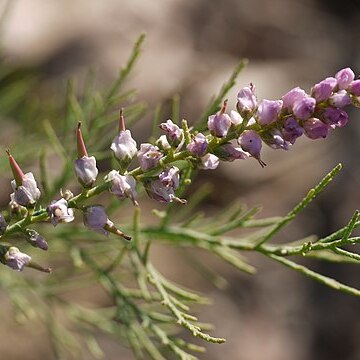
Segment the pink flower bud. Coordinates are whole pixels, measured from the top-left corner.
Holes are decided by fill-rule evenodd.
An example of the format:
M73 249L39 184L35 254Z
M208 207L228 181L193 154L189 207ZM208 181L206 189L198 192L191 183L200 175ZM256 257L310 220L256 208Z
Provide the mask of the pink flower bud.
M293 113L298 119L305 120L309 118L313 115L315 108L316 104L316 100L310 96L306 95L306 96L296 101L293 105Z
M280 113L283 104L282 100L277 100L275 101L263 99L259 105L257 112L257 120L260 125L268 125L278 120L278 117Z
M222 160L231 162L238 159L245 159L249 157L249 153L245 152L240 148L235 148L232 144L228 143L218 147L215 152L216 156L217 156Z
M168 138L170 143L179 144L183 137L183 130L181 129L169 119L166 123L163 123L159 125L160 129L161 129L166 132Z
M255 93L255 89L254 85L250 84L251 85L240 90L237 96L237 109L242 118L248 119L252 116L256 109L257 105L257 99Z
M209 154L207 154L201 158L201 163L199 166L200 169L207 170L213 170L217 168L219 164L219 159L216 155L208 153Z
M238 142L242 149L247 152L257 160L263 168L266 164L260 159L260 155L262 146L262 141L260 136L253 130L247 130L242 133L238 139Z
M198 133L191 141L187 147L187 149L192 155L197 157L201 157L205 155L207 150L208 144L206 137L201 133Z
M305 133L305 134L308 138L313 139L326 138L328 134L330 127L326 124L316 118L311 118L309 119L308 119L303 122L303 126Z
M33 207L40 197L42 192L37 188L37 184L33 175L31 172L24 174L23 176L21 185L17 187L16 180L12 180L11 183L14 193L14 200L20 205L27 207Z
M0 260L1 262L14 270L19 271L23 271L24 267L29 265L31 261L31 257L30 256L26 254L21 252L18 248L14 247L9 247L6 253L1 256Z
M288 117L284 122L282 130L282 135L284 139L284 140L288 141L292 144L294 144L297 138L303 135L304 131L304 129L302 128L294 117Z
M50 217L50 220L53 226L56 226L58 223L63 222L70 222L74 220L74 214L72 209L68 208L68 204L66 200L63 198L61 199L56 201L52 201L52 203L48 206L47 211Z
M118 171L113 170L107 175L106 180L111 181L110 192L115 195L121 200L126 198L130 198L135 206L138 206L138 203L136 199L137 195L136 190L136 182L135 178L130 175L120 175Z
M142 143L140 149L137 154L138 160L143 171L153 168L157 166L160 160L163 156L164 155L160 152L158 147L153 145L149 143Z
M346 90L341 90L338 92L333 94L329 99L329 104L335 107L340 108L344 107L350 104L351 104L351 99Z
M32 229L26 229L24 232L26 240L29 244L37 248L39 248L46 251L47 249L48 251L48 244L44 238L36 231Z
M354 80L355 76L354 72L349 68L345 68L336 73L335 77L337 81L338 89L340 90L347 89L353 80Z
M78 180L83 187L88 188L92 187L96 180L98 174L98 170L96 166L96 160L94 156L89 157L87 156L82 156L84 157L78 159L74 161L75 167L75 172Z
M174 188L170 186L166 186L159 180L154 180L148 182L144 184L145 189L149 196L151 198L159 202L166 203L173 202L175 201L182 204L186 204L186 200L184 199L177 198L174 192Z
M348 90L350 93L356 96L360 96L360 79L356 79L358 80L351 81L353 82L349 85Z
M331 95L337 84L337 80L333 77L329 77L314 85L312 89L311 90L311 95L315 98L317 102L321 102L327 100Z
M288 92L282 97L283 103L283 108L288 110L290 113L293 109L293 107L296 102L302 99L307 96L308 96L304 90L298 87L292 89Z
M243 121L242 117L241 116L237 111L231 110L230 114L230 118L233 125L236 126L241 125Z
M132 159L137 153L137 145L136 141L132 138L130 130L126 130L124 131L120 131L118 135L114 138L111 145L111 149L117 159L121 162L125 163L127 168L130 163Z
M284 139L284 138L282 134L279 130L275 129L274 129L269 132L263 133L262 133L261 137L264 142L270 147L274 149L279 149L288 150L292 143Z
M209 116L208 121L208 127L210 131L211 134L217 137L223 137L227 135L228 131L230 128L232 122L230 116L225 113L227 104L227 100L225 100L222 108L217 114Z
M160 173L159 175L159 179L163 185L167 187L171 187L175 190L178 188L179 184L179 179L180 179L179 175L179 171L180 171L177 167L173 166L167 168Z
M106 236L108 236L110 231L111 232L128 240L132 238L126 235L114 226L113 222L108 219L107 215L103 206L99 205L94 205L92 206L88 206L84 209L83 216L84 225L90 229Z
M343 110L336 108L332 108L330 107L325 109L325 110L321 115L320 119L326 124L332 127L332 128L339 127L343 127L347 124L348 120L348 114Z

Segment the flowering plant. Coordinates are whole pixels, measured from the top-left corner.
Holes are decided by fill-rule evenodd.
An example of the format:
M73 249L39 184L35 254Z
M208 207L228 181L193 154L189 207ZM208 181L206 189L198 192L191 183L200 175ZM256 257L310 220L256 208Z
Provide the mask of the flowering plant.
M55 249L70 260L64 265L55 265L49 279L40 279L40 286L24 281L21 294L26 299L28 286L35 288L39 301L31 304L54 338L57 352L77 354L82 350L73 342L68 343L70 328L60 322L52 321L51 311L43 311L43 306L63 308L69 321L88 334L100 330L127 341L137 358L165 359L166 350L182 359L195 359L194 352L203 351L203 347L184 340L170 330L168 325L184 327L194 336L213 343L223 343L226 339L209 335L207 326L190 313L190 306L208 301L204 297L169 280L154 266L150 255L152 242L161 242L178 246L205 249L242 271L253 275L255 269L240 253L252 251L265 256L334 289L358 296L360 291L316 272L290 259L294 255L310 256L321 253L323 258L359 262L360 255L345 249L346 245L360 243L360 238L352 235L353 230L360 225L358 210L343 228L321 239L309 238L296 243L270 244L270 240L302 211L331 181L341 168L339 164L327 175L283 218L253 219L259 208L244 211L236 205L213 222L191 215L190 211L196 204L196 196L187 198L186 190L199 170L215 170L222 161L255 160L264 168L266 164L261 153L264 144L276 150L288 150L301 135L313 140L327 137L330 131L345 126L349 120L345 106L360 107L360 82L349 67L314 85L309 94L297 87L285 94L281 100L258 100L253 83L239 90L236 108L228 112L226 95L246 61L241 63L199 121L190 126L186 120L170 119L159 124L161 134L153 141L139 144L127 126L137 116L142 114L141 106L126 106L115 120L114 108L129 101L129 94L120 90L136 59L143 39L141 35L128 62L109 91L100 96L92 87L84 93L82 107L72 91L68 96L69 115L65 121L67 130L69 124L76 129L77 156L73 156L66 143L48 121L44 126L58 156L64 160L63 173L50 186L46 168L46 156L41 156L41 190L32 172L24 173L12 154L20 152L7 150L8 161L13 174L10 206L0 217L0 262L10 268L21 272L27 266L50 274L51 269L32 260L31 254L20 250L27 247L19 236L32 246L51 253ZM81 276L92 276L111 300L110 306L93 308L66 301L61 297L68 287L87 286L81 282ZM144 191L156 203L166 203L164 210L154 212L159 218L159 224L141 225L140 218ZM116 212L124 204L132 208L132 224L116 219ZM239 228L256 229L245 236L229 236L228 232ZM0 284L12 297L12 280L8 277L0 278ZM93 336L89 348L96 355L100 351ZM124 274L136 282L129 283L123 279ZM55 255L45 261L57 263ZM56 231L49 232L49 223L56 227ZM79 185L71 181L73 174ZM81 227L79 217L87 229ZM106 162L100 168L99 161ZM69 271L60 271L63 266Z

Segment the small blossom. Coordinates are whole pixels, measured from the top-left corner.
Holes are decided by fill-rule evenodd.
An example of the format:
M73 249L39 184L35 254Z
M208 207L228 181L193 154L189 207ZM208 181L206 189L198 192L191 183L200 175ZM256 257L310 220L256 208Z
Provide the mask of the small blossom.
M299 101L308 96L304 90L299 87L297 87L292 89L288 92L282 97L283 103L283 108L289 110L287 111L292 111L294 104Z
M360 96L360 79L359 79L352 81L348 88L348 91L352 94L356 96Z
M275 100L275 101L263 99L257 110L257 120L260 125L268 125L276 121L277 120L283 104L282 100Z
M8 225L3 215L1 213L0 216L0 235L3 235L5 232Z
M179 184L179 178L180 180L179 174L180 170L176 167L174 166L170 166L172 167L167 168L159 174L159 179L163 185L167 187L171 187L175 190L178 188Z
M231 123L235 126L241 125L243 121L242 117L241 116L237 111L231 110L230 115Z
M344 107L350 104L351 104L351 99L346 90L341 90L338 92L333 94L329 99L329 104L335 107L340 108Z
M118 135L114 138L110 148L114 153L115 157L120 161L129 163L136 154L137 152L137 143L132 137L130 130L126 130L124 131L120 131Z
M237 96L237 109L242 118L246 119L250 118L255 111L257 106L257 99L255 93L255 89L254 85L250 84L251 85L240 90Z
M208 144L206 137L201 133L198 133L191 141L187 147L187 150L193 155L197 157L201 157L205 155L207 150Z
M208 121L208 127L210 131L211 134L217 137L223 137L227 135L228 131L230 128L232 122L230 116L225 113L227 104L227 100L225 100L222 108L217 114L209 116Z
M345 68L336 73L335 77L337 81L338 89L340 90L347 89L353 80L354 80L355 76L354 72L349 68Z
M237 148L232 145L232 144L228 143L223 145L222 145L216 149L216 155L222 160L231 162L238 159L245 159L249 157L248 153L243 151L241 148Z
M56 226L58 223L63 222L70 222L74 220L74 213L72 209L68 208L68 204L66 200L64 198L60 198L62 199L56 201L52 201L50 205L48 206L47 211L50 217L50 220L53 226Z
M92 187L96 180L98 174L98 170L96 166L96 160L94 156L89 157L87 151L82 135L81 128L81 123L78 123L77 132L77 144L78 158L75 162L75 172L78 180L83 187L88 188Z
M92 187L96 180L98 174L98 170L96 166L96 160L94 156L89 157L87 156L83 156L82 158L76 159L74 163L75 165L75 172L78 180L83 187L88 188Z
M326 124L332 127L332 128L337 127L343 127L347 124L348 120L348 115L346 112L342 110L337 108L332 108L330 107L325 109L325 111L321 114L321 118L320 119Z
M242 149L246 152L247 152L257 160L263 168L266 164L260 159L260 155L262 146L262 141L260 136L253 130L247 130L242 133L238 139L238 142Z
M83 213L84 219L83 217L84 225L90 229L106 236L108 236L110 231L111 232L122 237L127 240L132 239L115 227L113 222L108 219L107 215L103 206L99 205L94 205L92 206L88 206L84 209Z
M7 251L0 259L0 261L6 265L14 270L19 271L23 271L24 267L29 265L31 261L31 257L30 256L26 254L21 252L18 248L14 247L9 247Z
M201 163L199 166L200 169L207 170L213 170L217 168L219 164L219 159L216 155L208 153L209 154L207 154L201 158Z
M315 98L317 102L321 102L327 100L331 95L337 84L337 80L333 77L329 77L314 85L312 89L311 90L311 95Z
M14 193L14 201L18 204L26 207L32 206L37 202L41 195L41 193L37 186L36 180L31 172L24 174L22 181L22 185L17 186L15 179L11 181L11 185L13 189Z
M47 249L48 251L48 244L44 238L36 231L32 229L27 229L24 231L25 237L27 242L33 246L41 249L46 251Z
M164 155L160 152L158 147L153 145L149 143L142 143L140 149L137 154L138 160L143 171L153 168L157 166L160 160L163 156Z
M156 139L155 145L157 145L161 150L165 150L166 151L171 149L171 146L168 141L166 135L161 135L158 139L157 141Z
M144 184L145 189L149 196L151 198L159 202L166 203L175 201L182 204L186 204L186 200L182 199L180 199L175 195L173 187L164 185L161 180L154 180L148 182Z
M294 144L297 138L303 135L304 131L304 129L302 128L294 117L288 117L284 122L282 130L282 135L284 139L284 140L288 141L293 144Z
M313 139L326 138L328 134L329 128L329 126L318 119L316 118L312 118L305 120L303 123L303 129L304 127L305 134L308 138Z
M112 183L110 188L110 192L115 195L121 200L126 198L130 198L135 206L138 206L138 203L136 199L137 195L136 190L136 181L134 177L130 175L120 175L118 171L113 170L107 175L106 180L113 182Z
M267 133L263 133L261 137L264 142L269 146L274 149L279 149L288 150L292 143L284 139L283 135L279 130L275 129Z
M315 109L316 104L316 100L313 98L307 95L294 103L293 108L293 113L298 119L305 120L311 117L312 116Z
M166 123L163 123L159 125L160 129L161 129L166 132L168 137L171 143L179 144L182 139L183 135L183 130L179 128L179 126L173 123L172 120L168 119Z

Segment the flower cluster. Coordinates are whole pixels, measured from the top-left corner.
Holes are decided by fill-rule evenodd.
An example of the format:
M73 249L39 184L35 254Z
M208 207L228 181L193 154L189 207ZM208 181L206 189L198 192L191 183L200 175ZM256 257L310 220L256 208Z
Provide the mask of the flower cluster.
M360 108L360 83L351 69L346 68L314 85L309 94L298 86L286 93L281 100L266 100L258 101L252 84L240 90L237 97L236 109L227 114L227 99L223 103L221 109L208 117L208 131L203 133L189 129L186 120L182 121L181 127L169 119L159 125L162 133L154 143L143 143L139 146L125 126L123 110L120 111L118 132L109 146L118 164L118 169L112 169L98 185L98 172L96 157L88 155L79 122L76 132L77 146L77 158L74 162L75 175L83 189L76 197L69 189L62 193L60 199L51 201L46 208L37 207L41 194L33 174L29 172L24 174L8 149L7 154L14 178L11 182L13 192L10 196L10 205L9 219L0 214L0 237L20 231L24 236L25 240L33 246L44 250L48 250L48 243L39 233L28 227L37 221L49 221L53 226L74 221L77 210L82 213L84 225L90 229L107 236L112 233L128 240L132 239L116 227L106 214L105 208L101 205L82 206L81 202L105 191L115 196L120 200L130 199L134 206L139 206L137 195L137 186L142 185L150 198L162 203L172 203L186 204L186 200L178 196L186 184L190 183L190 179L183 175L188 168L211 170L216 169L221 161L243 160L251 157L256 159L261 166L265 166L261 153L263 143L274 149L288 150L300 136L304 135L311 139L325 138L332 129L344 127L348 121L348 115L344 108L351 104ZM43 271L48 270L31 262L30 256L21 253L19 249L0 244L0 262L20 272L27 265ZM13 225L7 225L14 218L18 219ZM139 167L131 167L134 161L138 162Z

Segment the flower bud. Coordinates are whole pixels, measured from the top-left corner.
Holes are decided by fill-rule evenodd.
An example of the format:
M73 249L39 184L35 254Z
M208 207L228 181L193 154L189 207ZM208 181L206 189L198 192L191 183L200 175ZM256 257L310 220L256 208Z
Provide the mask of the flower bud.
M98 170L96 166L96 160L94 156L89 157L85 145L80 128L82 123L79 123L77 130L77 140L78 158L75 162L75 172L78 180L84 188L90 188L95 182L98 174Z
M113 170L106 176L105 180L111 181L110 193L115 195L121 200L126 198L130 198L135 206L138 206L138 203L136 199L137 195L136 190L136 182L135 178L130 175L120 175L118 171Z
M5 232L8 225L3 215L1 213L0 216L0 235L3 235Z
M238 126L242 124L243 120L241 116L237 111L231 110L230 113L230 117L232 125L237 126Z
M335 77L337 81L338 89L340 90L347 89L353 80L354 80L355 76L354 72L349 68L345 68L336 73Z
M312 116L315 109L316 104L316 100L310 96L306 95L306 96L300 99L294 103L293 108L293 113L298 119L305 120L311 117Z
M288 141L292 144L294 144L297 138L303 135L304 131L304 129L302 128L294 117L288 117L284 122L282 130L282 135L284 139L284 140Z
M292 145L290 141L285 140L282 134L279 130L275 129L271 131L266 133L262 133L261 137L264 142L269 146L274 149L279 149L288 150L291 145Z
M156 167L163 156L164 155L160 152L158 147L153 145L149 143L142 143L140 149L137 154L138 159L140 164L140 167L145 171L152 168Z
M28 243L33 246L41 249L46 251L47 249L48 251L48 244L44 238L36 231L32 229L25 229L24 234L25 234L25 238Z
M325 109L325 110L321 115L320 120L322 121L333 128L338 127L343 127L347 124L348 120L348 114L343 110L336 108L335 108L330 107Z
M360 79L358 79L353 81L352 81L349 87L348 86L348 91L352 94L356 96L360 96Z
M213 170L217 168L219 164L219 159L216 155L208 153L209 154L207 154L201 158L201 163L199 166L200 169L207 170Z
M10 166L12 170L15 179L11 181L11 185L14 191L14 200L20 205L27 207L33 207L41 195L41 191L37 188L37 184L33 175L31 172L24 174L19 166L11 154L9 150L7 150L8 157Z
M308 96L304 90L298 87L292 89L288 92L282 97L283 103L283 108L288 110L290 113L293 109L293 107L296 102L302 99L307 96Z
M260 136L253 130L247 130L242 133L238 139L238 142L242 149L247 152L256 159L257 159L260 164L263 167L267 165L260 159L260 155L262 146L262 141Z
M98 170L96 166L96 160L94 156L89 157L87 156L83 156L83 157L78 159L74 161L75 167L75 171L77 178L80 183L84 188L88 188L92 187L96 180L98 174Z
M249 157L249 153L245 152L240 148L236 148L230 143L226 143L226 144L219 146L215 151L216 156L217 156L222 160L231 162L238 159L245 159Z
M201 157L205 155L207 150L208 144L206 137L201 133L198 133L191 141L187 147L187 149L192 155L197 157Z
M116 158L121 162L119 163L124 164L124 168L126 169L137 152L137 145L136 141L132 138L130 130L121 131L112 141L111 148Z
M227 134L232 122L230 116L226 114L227 100L225 100L222 108L217 114L209 116L208 119L208 127L210 131L211 134L217 137L225 137Z
M265 99L261 101L257 110L257 120L260 125L268 125L278 120L278 117L280 113L283 104L282 100L275 100L277 101L267 100Z
M337 80L333 77L329 77L314 85L311 90L311 96L315 98L317 102L321 102L327 100L331 95L337 84Z
M305 120L303 123L303 129L304 127L305 134L308 138L313 139L326 138L328 134L329 128L329 126L318 119L316 118L312 118Z
M5 265L6 265L14 270L19 271L23 271L24 267L29 265L31 260L30 256L26 254L21 252L18 248L14 247L2 247L1 250L0 261Z
M168 141L166 135L162 135L156 140L155 145L158 146L161 150L165 150L166 151L171 149L171 146Z
M63 222L70 222L74 220L74 213L72 209L68 208L68 204L66 200L63 198L61 199L56 201L52 201L50 205L48 206L47 211L50 217L50 220L53 226L56 226L58 223Z
M126 235L114 226L113 222L108 219L107 215L103 206L99 205L95 205L93 206L89 206L85 207L83 214L84 218L83 217L84 225L90 229L106 236L108 236L110 231L111 232L128 240L132 238Z
M179 171L180 171L177 167L173 166L172 166L168 168L167 168L159 174L159 179L163 185L167 187L171 187L175 190L178 188L179 184L179 179L180 179L179 175Z
M247 87L245 87L238 92L237 98L238 102L237 103L237 109L242 118L247 120L252 116L256 109L257 105L257 99L255 93L255 87L252 83Z
M16 181L15 179L11 181L11 185L14 192L14 201L20 205L26 207L33 207L40 197L42 192L37 188L37 184L33 175L30 171L24 175L22 179L22 185L18 186L16 185Z
M159 125L160 129L161 129L166 132L168 138L170 143L176 145L178 145L181 141L183 137L183 130L179 128L179 126L175 124L169 118L166 123L162 123Z
M338 92L333 94L329 99L329 104L337 108L341 108L351 104L351 99L346 90L341 90Z
M149 181L144 184L145 189L149 196L151 198L159 202L166 203L173 202L175 201L182 204L186 204L186 200L184 199L177 198L174 192L174 188L170 186L166 186L160 181L162 180L152 180L154 181Z

